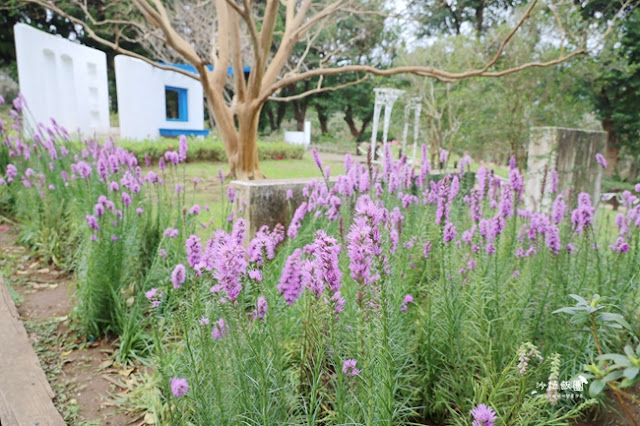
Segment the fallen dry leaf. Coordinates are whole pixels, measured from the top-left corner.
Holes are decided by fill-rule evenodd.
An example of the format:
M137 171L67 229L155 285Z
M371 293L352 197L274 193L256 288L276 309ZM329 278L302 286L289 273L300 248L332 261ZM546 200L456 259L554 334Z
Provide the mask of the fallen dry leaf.
M113 366L113 360L106 360L101 363L100 364L98 368L100 370L110 367L112 364Z
M119 370L119 374L125 377L129 377L129 376L135 369L135 367L130 368L132 369L121 369Z
M68 351L64 351L60 354L63 356L67 356L73 352L70 350Z
M127 387L119 382L113 378L103 374L101 377L105 380L113 384L122 389L127 389Z
M154 417L152 413L146 413L144 417L144 422L147 424L154 424L155 422L155 421Z

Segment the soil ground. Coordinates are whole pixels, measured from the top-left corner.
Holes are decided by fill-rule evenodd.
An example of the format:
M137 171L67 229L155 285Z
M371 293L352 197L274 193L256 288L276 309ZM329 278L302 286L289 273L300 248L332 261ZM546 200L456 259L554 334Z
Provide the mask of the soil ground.
M73 306L72 296L74 284L69 276L47 265L42 265L24 248L17 244L17 232L14 226L0 225L0 271L9 287L32 344L56 396L53 402L67 423L75 425L115 425L144 424L143 416L126 412L114 402L114 398L131 390L133 371L129 368L118 368L113 365L112 356L115 350L111 342L104 340L86 342L76 336L69 326L70 316Z

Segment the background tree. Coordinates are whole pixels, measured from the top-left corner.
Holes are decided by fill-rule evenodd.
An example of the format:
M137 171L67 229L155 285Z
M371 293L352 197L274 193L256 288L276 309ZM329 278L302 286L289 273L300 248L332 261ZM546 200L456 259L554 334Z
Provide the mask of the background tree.
M521 165L525 162L529 130L533 126L554 126L592 128L598 123L589 119L590 103L576 90L575 80L582 67L572 62L550 68L530 69L498 79L470 79L452 83L421 79L414 76L404 77L410 82L409 93L422 99L423 107L425 135L429 143L433 163L442 148L462 154L465 150L473 153L475 157L497 162L505 162L514 154ZM457 35L441 37L428 47L415 50L402 56L401 63L406 64L429 62L439 67L450 69L464 69L477 66L482 59L478 52L483 43L474 36ZM509 50L501 59L506 66L512 66L527 58L535 57L542 60L558 55L558 47L543 36L554 16L550 14L541 14L528 22L511 41ZM487 30L486 36L491 38L493 33L505 30L503 24Z
M87 36L119 53L123 53L158 66L156 62L124 47L123 42L159 40L195 67L197 74L176 70L201 81L207 101L207 105L222 138L229 161L231 175L243 179L263 178L258 165L257 135L260 113L268 99L289 85L309 79L318 78L318 83L314 88L295 96L300 97L338 88L321 86L326 76L348 73L368 73L384 76L408 73L451 81L472 77L499 77L526 69L556 65L588 51L583 38L567 38L561 21L557 23L557 31L563 33L561 39L570 49L547 61L533 60L504 69L500 61L511 39L532 14L550 8L536 0L532 0L508 32L501 34L501 40L492 40L484 62L480 67L459 72L450 72L426 65L385 68L378 68L369 64L321 64L307 66L308 52L329 23L355 14L372 15L380 13L371 2L350 0L320 1L272 0L259 3L249 0L216 0L186 5L199 18L192 22L177 19L171 1L166 5L160 0L138 0L109 2L107 16L97 19L85 2L69 3L51 0L23 0L42 6L82 27ZM307 46L290 71L286 69L299 42ZM251 70L247 79L242 72L234 72L232 82L227 81L227 67L239 70L249 63ZM558 16L574 16L576 7L564 4ZM206 44L201 45L194 43L193 36L201 31L206 33ZM275 31L283 7L284 12L283 31ZM102 36L101 28L111 30L112 37ZM84 20L76 17L79 12L88 17ZM633 0L627 0L624 7L633 4ZM612 26L614 19L608 19L607 25ZM204 29L192 28L201 23ZM228 84L233 87L231 91L226 90Z
M526 0L457 0L453 1L443 0L418 0L410 3L409 12L415 16L419 16L418 20L421 25L418 31L420 35L428 36L449 35L461 35L465 29L473 29L477 37L481 36L488 29L505 22L510 12L517 7L527 3Z
M607 172L611 175L618 172L618 165L622 150L626 151L632 159L631 180L637 176L640 159L640 10L628 10L628 16L618 28L617 35L609 40L606 48L596 56L592 56L582 69L580 90L591 102L602 125L607 134L606 156L609 166ZM600 2L584 13L594 13L612 14L611 5L604 2Z

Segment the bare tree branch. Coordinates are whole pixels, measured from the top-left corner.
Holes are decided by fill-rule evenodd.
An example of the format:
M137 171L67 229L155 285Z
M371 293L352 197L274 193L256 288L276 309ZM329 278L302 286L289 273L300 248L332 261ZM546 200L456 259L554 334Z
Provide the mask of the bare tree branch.
M337 86L332 86L318 87L314 89L303 92L299 94L285 97L269 97L268 100L280 102L287 102L304 98L311 95L325 92L329 92L336 91L355 85L359 84L363 82L370 77L366 74L365 76L354 81L345 83Z
M467 78L476 77L499 77L531 68L549 67L569 60L576 56L587 53L586 48L582 48L575 51L555 59L544 62L531 62L499 71L491 72L486 70L486 65L479 69L456 73L444 71L433 67L423 66L403 66L386 69L381 69L366 65L349 65L337 68L320 68L311 70L295 75L283 78L271 86L270 93L264 92L262 97L266 99L273 93L286 86L308 78L356 72L364 72L379 76L389 76L406 73L436 78L442 81L447 81L451 82Z

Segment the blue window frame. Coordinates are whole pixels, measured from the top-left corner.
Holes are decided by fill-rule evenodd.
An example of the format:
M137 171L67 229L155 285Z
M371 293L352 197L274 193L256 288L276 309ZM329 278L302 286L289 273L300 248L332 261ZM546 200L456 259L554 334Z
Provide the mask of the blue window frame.
M169 86L165 86L165 107L166 119L167 121L186 122L188 121L188 100L187 89Z

